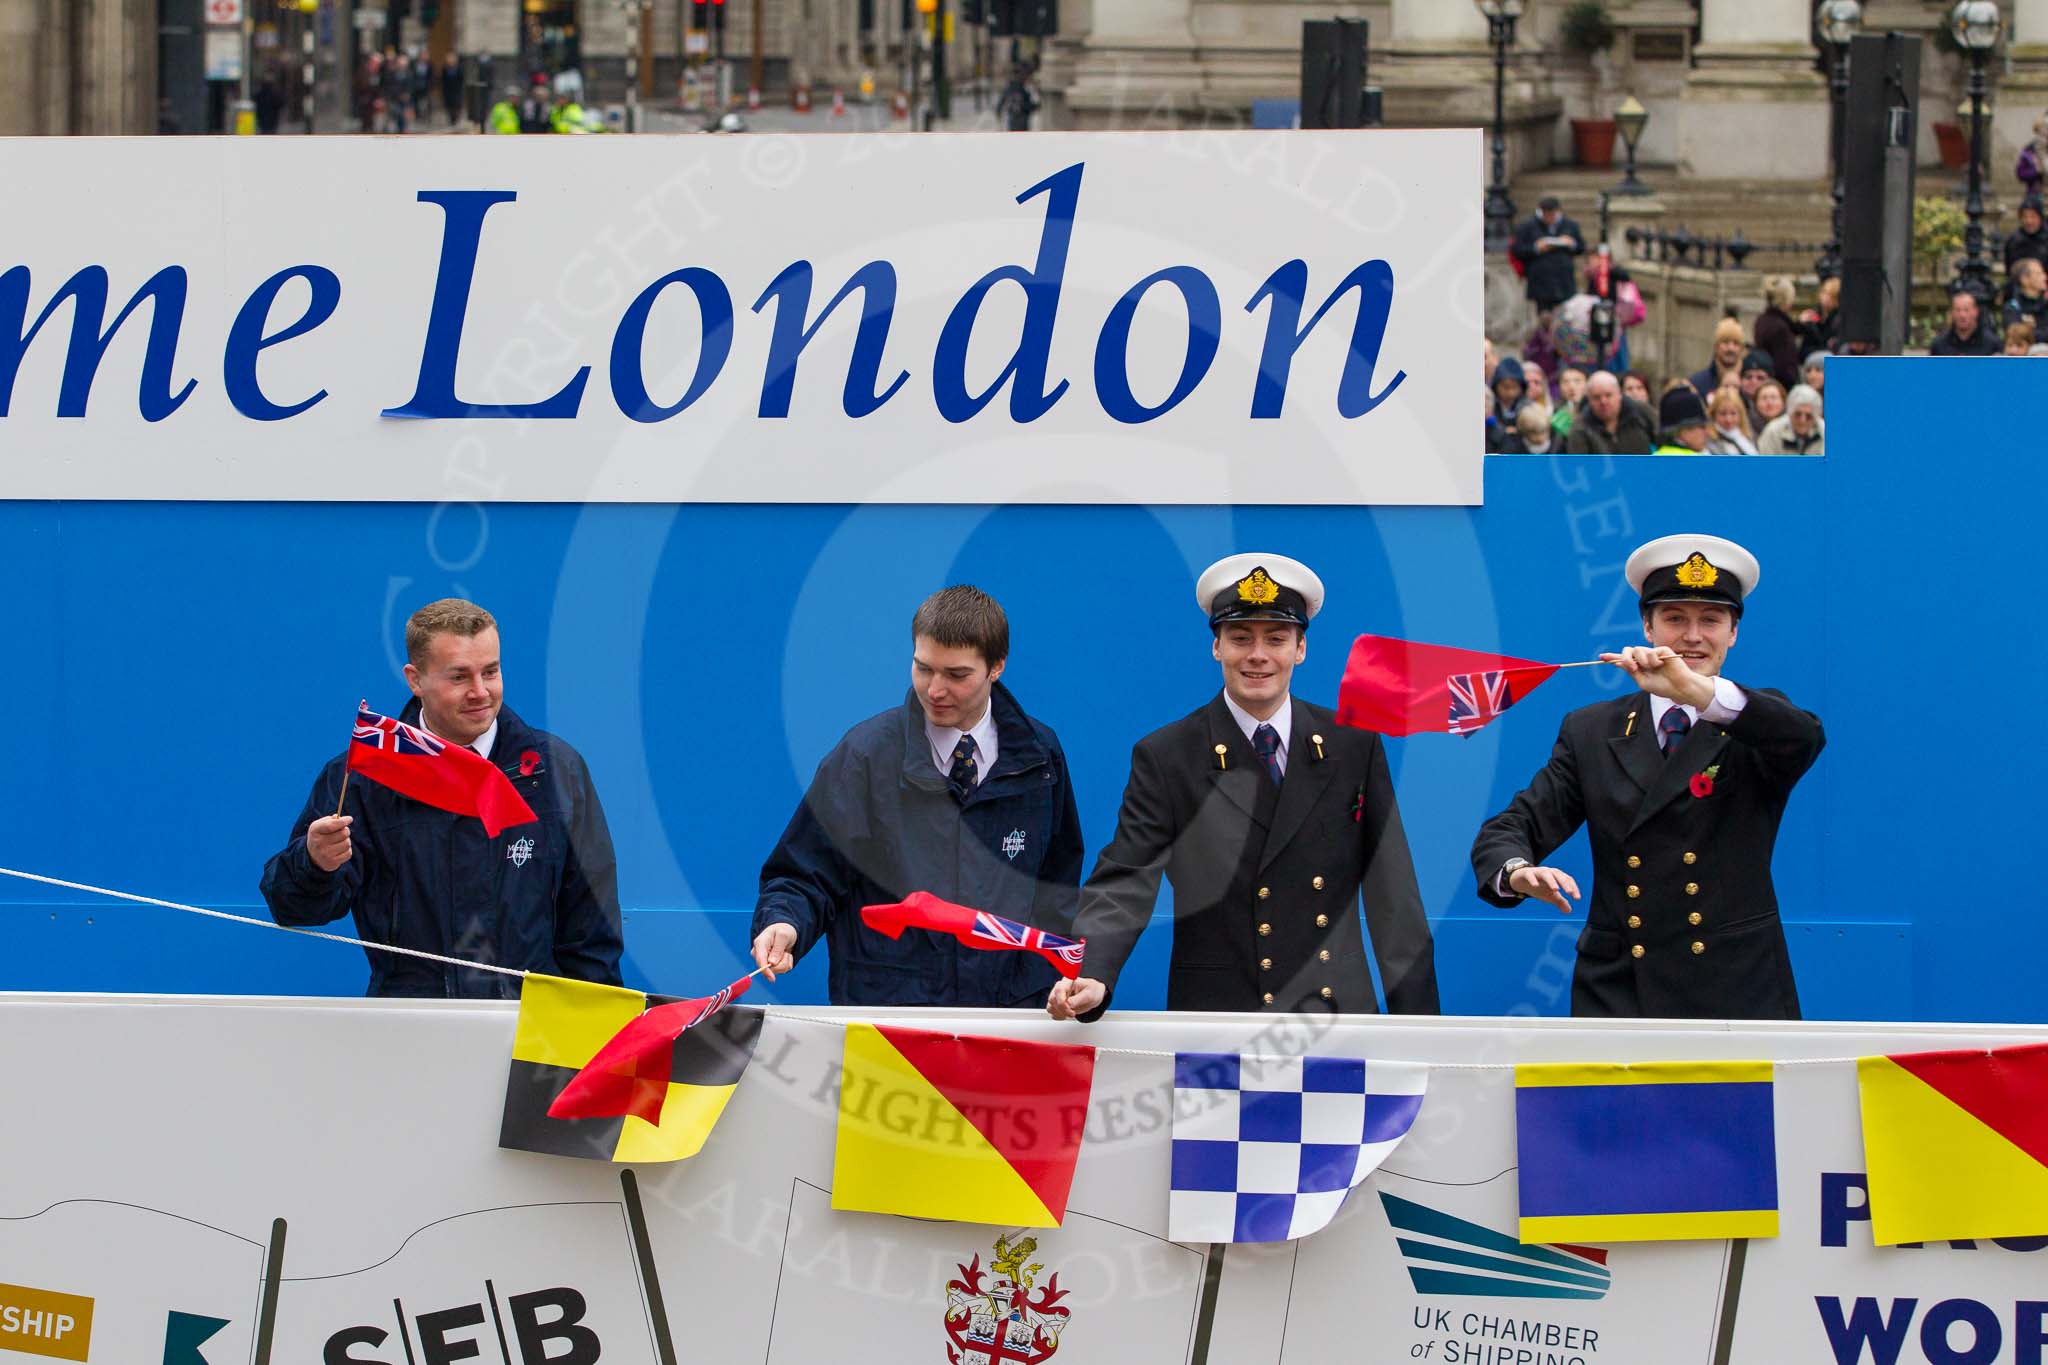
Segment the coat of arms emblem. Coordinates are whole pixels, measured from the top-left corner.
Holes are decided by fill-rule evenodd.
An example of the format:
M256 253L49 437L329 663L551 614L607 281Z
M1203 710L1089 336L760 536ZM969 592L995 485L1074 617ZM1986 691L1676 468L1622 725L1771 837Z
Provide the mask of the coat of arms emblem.
M507 845L507 858L516 867L523 867L530 859L534 850L534 841L528 837L523 837Z
M1012 1245L1007 1235L997 1236L990 1265L984 1271L977 1252L969 1263L956 1266L961 1275L946 1284L947 1300L944 1325L949 1341L946 1354L951 1365L1040 1365L1055 1354L1071 1310L1056 1305L1070 1292L1059 1288L1057 1271L1038 1287L1036 1278L1043 1263L1025 1263L1037 1248L1036 1238L1022 1237Z

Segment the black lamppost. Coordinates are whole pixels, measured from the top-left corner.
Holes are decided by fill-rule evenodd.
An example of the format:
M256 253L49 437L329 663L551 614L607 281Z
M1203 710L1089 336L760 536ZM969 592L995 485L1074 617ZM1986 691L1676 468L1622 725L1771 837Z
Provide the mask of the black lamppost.
M1504 249L1514 232L1515 208L1506 183L1504 84L1507 53L1514 40L1517 22L1523 11L1523 0L1473 0L1476 6L1487 21L1490 41L1494 51L1494 110L1491 131L1491 181L1486 192L1484 212L1486 245L1489 252Z
M1951 34L1970 60L1967 100L1971 109L1970 156L1966 210L1965 258L1950 288L1950 292L1967 291L1987 302L1992 295L1991 270L1984 254L1982 179L1983 141L1987 120L1985 110L1987 60L2002 35L2002 18L1995 0L1958 0L1948 16Z
M1614 121L1625 147L1626 155L1625 176L1613 189L1612 193L1627 196L1643 196L1652 193L1651 188L1638 179L1636 173L1637 146L1649 116L1647 109L1630 93L1615 110Z
M1858 0L1821 0L1816 13L1816 28L1829 57L1830 121L1830 166L1832 181L1831 233L1815 268L1820 279L1839 277L1842 271L1841 250L1843 205L1845 194L1843 162L1846 95L1849 87L1849 45L1861 22L1861 6Z

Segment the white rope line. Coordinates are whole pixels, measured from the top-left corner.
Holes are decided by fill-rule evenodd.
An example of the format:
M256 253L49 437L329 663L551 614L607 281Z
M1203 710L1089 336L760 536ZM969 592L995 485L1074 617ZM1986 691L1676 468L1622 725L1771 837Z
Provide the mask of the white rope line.
M319 940L412 957L450 966L486 971L521 978L528 974L523 970L451 957L413 948L381 943L310 929L281 925L274 922L207 908L139 895L14 869L0 867L0 875L150 906L155 906L226 921L270 929Z
M0 866L0 875L43 884L341 944L403 955L447 965L524 978L526 971L320 931L281 925L273 922ZM1708 1064L1717 1061L1767 1061L1775 1068L1848 1065L1859 1061L1862 1055L1789 1059L1669 1059L1683 1065ZM1517 1063L1405 1062L1438 1071L1513 1072ZM1093 1049L1099 1055L1173 1060L1178 1051L1097 1046ZM846 1021L818 1019L780 1007L767 1007L765 1013L782 1021L844 1029ZM1601 1063L1568 1062L1564 1063L1530 1063L1537 1065L1606 1065ZM1633 1062L1614 1065L1641 1066L1658 1063ZM1378 1058L1369 1060L1388 1062L1404 1059ZM748 976L760 975L761 968Z

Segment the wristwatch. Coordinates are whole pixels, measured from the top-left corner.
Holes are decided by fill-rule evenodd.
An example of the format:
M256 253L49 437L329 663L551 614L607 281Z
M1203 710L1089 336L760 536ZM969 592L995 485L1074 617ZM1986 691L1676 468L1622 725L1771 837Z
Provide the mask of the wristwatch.
M1518 870L1532 865L1528 859L1517 857L1506 860L1499 874L1499 884L1504 893L1521 894L1514 891L1511 882L1513 874Z

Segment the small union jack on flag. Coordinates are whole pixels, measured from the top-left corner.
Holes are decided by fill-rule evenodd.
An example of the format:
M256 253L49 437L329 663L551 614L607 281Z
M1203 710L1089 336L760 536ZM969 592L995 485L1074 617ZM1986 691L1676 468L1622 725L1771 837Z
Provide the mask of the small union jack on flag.
M950 935L970 947L987 950L1019 950L1035 953L1053 966L1062 976L1072 979L1079 974L1085 951L1086 939L1071 939L983 911L947 902L920 890L898 903L864 906L861 913L864 924L893 940L912 927Z
M504 772L467 745L450 743L419 728L369 711L366 702L360 703L345 764L348 771L358 773L405 796L443 810L479 818L493 840L506 827L536 822L538 818Z
M1468 736L1484 727L1512 705L1514 701L1506 673L1501 670L1476 673L1447 675L1446 684L1449 699L1448 716L1449 734Z

